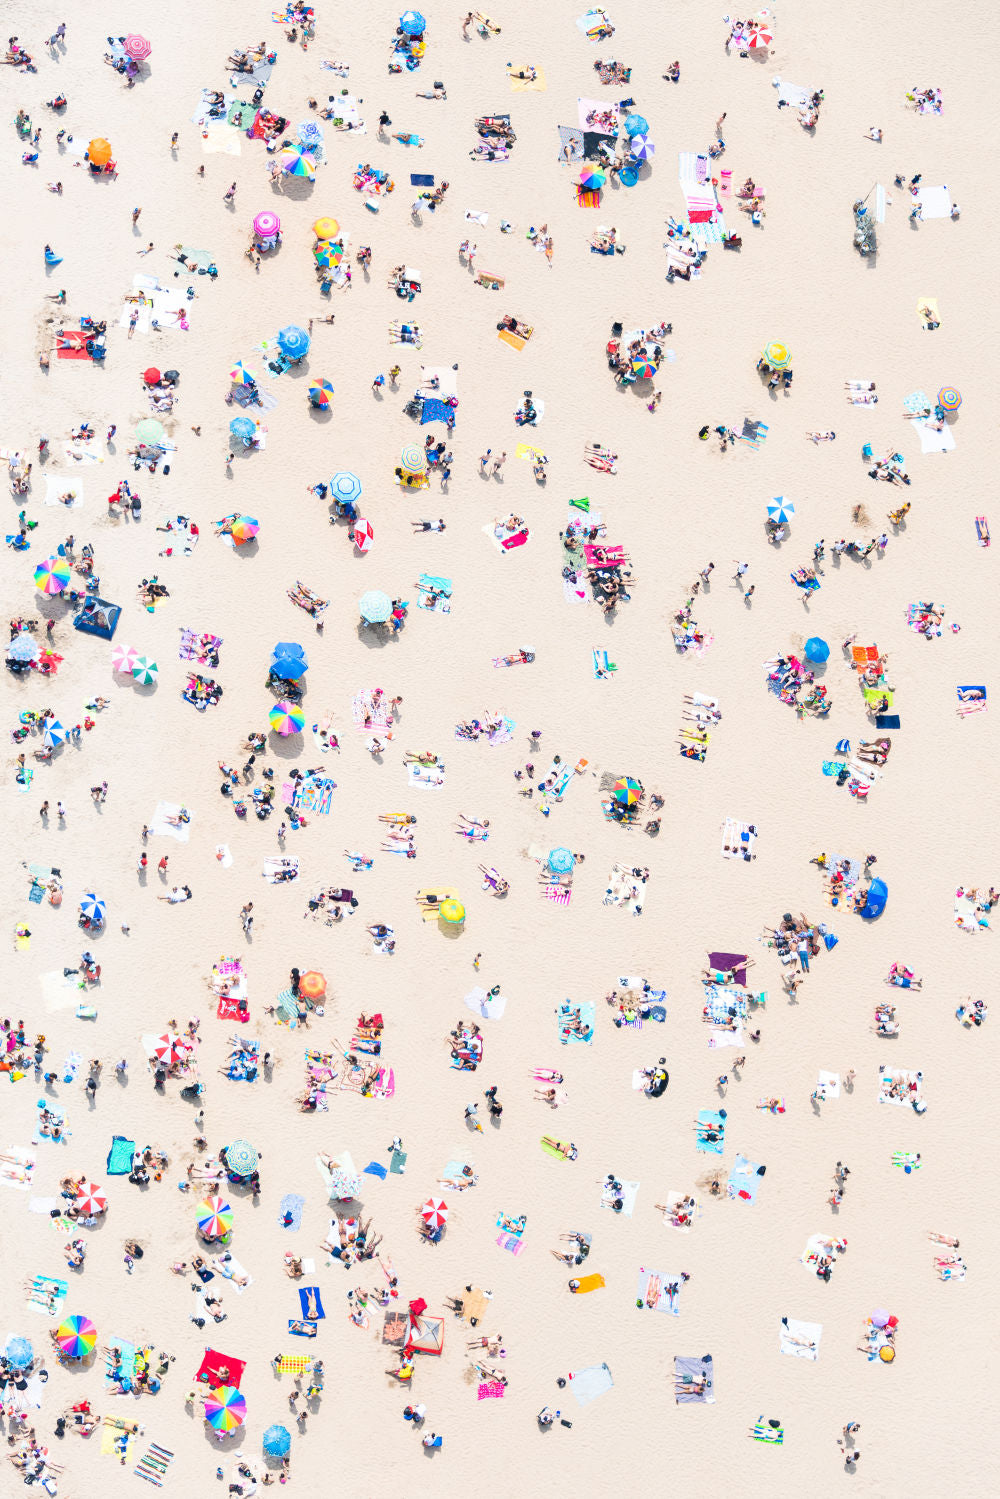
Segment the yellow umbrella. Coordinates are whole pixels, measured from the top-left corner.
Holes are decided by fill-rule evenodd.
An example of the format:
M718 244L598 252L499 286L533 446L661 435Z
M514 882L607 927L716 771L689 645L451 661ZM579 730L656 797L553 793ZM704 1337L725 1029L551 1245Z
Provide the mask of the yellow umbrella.
M464 906L457 900L449 898L441 902L439 909L439 914L442 919L451 924L460 924L464 922L466 914Z
M327 216L321 216L314 223L312 227L314 233L319 240L330 240L336 238L339 232L339 223L334 218Z
M762 355L763 361L773 370L781 370L787 368L792 363L792 356L787 347L783 343L775 341L767 344L764 349Z

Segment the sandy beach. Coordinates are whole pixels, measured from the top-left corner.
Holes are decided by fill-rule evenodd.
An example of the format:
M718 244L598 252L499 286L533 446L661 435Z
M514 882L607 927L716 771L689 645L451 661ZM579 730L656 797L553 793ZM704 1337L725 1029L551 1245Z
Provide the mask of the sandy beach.
M529 1492L604 1493L623 1459L702 1487L928 1495L987 1472L996 1297L983 1144L996 1124L991 1000L996 736L988 707L997 610L986 443L996 317L986 283L993 241L969 170L984 133L974 76L989 13L982 4L903 20L874 8L781 7L732 42L722 6L655 17L631 0L608 4L612 37L588 40L575 5L502 0L485 36L460 6L428 8L420 66L391 72L399 9L317 7L314 37L231 0L197 12L14 4L5 20L36 71L8 59L2 248L7 274L0 442L12 474L2 575L12 634L36 666L3 673L4 1104L0 1156L5 1339L28 1338L49 1379L5 1377L3 1430L17 1456L32 1426L60 1496L136 1493L137 1477L196 1494L265 1484L458 1494L484 1482ZM223 1179L233 1255L253 1283L170 1272L223 1249L198 1235L199 1169L238 1139L259 1153L259 1189ZM561 145L605 107L616 115L597 205L577 201L583 161L560 160ZM269 663L280 642L304 651L300 733L270 729ZM102 1349L125 1343L171 1356L157 1393L109 1389ZM238 1425L222 1438L205 1419L204 1350L241 1372ZM271 175L280 153L245 132L260 108L285 121L270 144L322 129L306 176ZM345 1265L323 1247L335 1216L370 1221L378 1254ZM99 599L121 607L111 639L77 629L88 544ZM107 1171L114 1136L168 1156L146 1185ZM114 1425L59 1438L56 1418L84 1399L98 1417L139 1425L122 1458ZM97 1183L109 1206L86 1228L63 1217L62 1179ZM394 472L429 433L454 459L409 491ZM516 140L503 160L474 159L477 119L508 115ZM75 1314L97 1328L93 1354L59 1359L47 1334ZM325 491L335 473L358 476L367 549ZM151 44L132 86L103 57L128 26ZM80 318L107 323L103 359L58 357L59 329L88 336ZM214 966L239 959L249 1015L221 1015ZM206 88L249 102L241 127L196 124ZM348 1154L361 1186L333 1202L315 1158ZM148 1043L192 1028L177 1071L158 1085ZM336 219L333 286L318 285L313 224ZM873 255L856 250L854 203L886 204ZM277 61L248 85L225 62L262 40ZM407 604L399 629L358 618L367 591ZM291 971L322 974L321 1015L288 993ZM138 423L162 422L154 473L133 459ZM454 429L403 410L455 390ZM332 1076L312 1116L306 1051L326 1056ZM247 258L255 216L279 217L281 242ZM656 154L631 168L625 121L636 113ZM784 95L790 82L823 94L811 129ZM149 685L112 666L122 645L157 664ZM277 359L276 338L289 325L311 332L304 359ZM640 344L658 367L632 384L630 335L671 325ZM402 1346L416 1334L444 1341L398 1379ZM454 1063L455 1031L478 1024L476 1070ZM437 1243L421 1236L421 1206L438 1197L447 1211ZM203 710L182 695L192 671L223 689ZM275 1423L289 1432L288 1472L261 1445ZM356 190L362 163L392 176L391 194ZM888 894L875 920L852 909L876 879ZM255 1053L249 1081L219 1075L238 1048ZM142 498L140 519L107 502L124 480ZM138 275L162 288L128 329ZM83 151L106 139L115 171L95 176ZM568 1232L590 1236L582 1265L559 1263ZM230 435L241 415L266 428L259 450ZM250 540L214 534L227 515L258 523ZM418 890L455 900L451 921L420 908ZM476 1327L448 1305L489 1291ZM33 580L47 559L69 585L47 594ZM387 284L398 265L419 276L411 301ZM358 130L320 118L348 94ZM777 502L794 507L776 542L764 524ZM718 211L685 218L696 180ZM615 608L601 608L607 577L628 567ZM298 583L327 604L315 617L290 598ZM366 747L398 697L384 754ZM632 69L627 81L601 83L597 59ZM496 1019L465 1003L500 986ZM386 1314L405 1314L397 1347L382 1341ZM392 324L417 325L421 344L389 342ZM379 1075L360 1093L345 1053ZM469 1165L473 1187L443 1186L454 1163ZM702 246L697 277L664 279ZM612 473L587 463L592 444L616 455ZM240 363L263 405L241 406ZM358 1017L383 1017L378 1054ZM296 879L268 882L279 859L295 860ZM38 1288L67 1283L51 1316ZM38 760L52 718L65 740ZM599 225L625 252L595 253ZM753 857L725 857L743 828ZM655 1098L637 1071L667 1071ZM76 926L94 895L100 927ZM677 1226L662 1208L693 1195ZM499 1334L503 1354L466 1346Z

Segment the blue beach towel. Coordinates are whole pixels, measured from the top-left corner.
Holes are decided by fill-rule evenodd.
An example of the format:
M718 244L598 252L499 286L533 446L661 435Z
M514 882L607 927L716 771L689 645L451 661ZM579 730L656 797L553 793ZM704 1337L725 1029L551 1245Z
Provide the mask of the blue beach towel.
M880 729L900 729L900 719L899 715L893 714L878 714L875 718L876 727Z
M319 1287L299 1288L298 1294L303 1319L314 1322L325 1318L325 1312L322 1305Z
M704 1109L699 1111L697 1116L699 1124L706 1126L719 1133L720 1137L717 1141L705 1140L701 1134L696 1136L696 1149L700 1152L705 1153L724 1154L725 1116L722 1112Z
M283 1220L286 1212L291 1214L293 1220L286 1226L291 1231L298 1231L301 1225L302 1210L306 1198L296 1194L286 1194L281 1200L279 1207L279 1221Z
M136 1146L135 1142L123 1136L114 1135L107 1159L106 1169L108 1175L127 1175L131 1172Z
M424 399L421 412L421 425L434 421L440 421L446 423L454 416L454 408L438 398L429 397Z
M388 1174L387 1169L378 1162L372 1161L363 1170L363 1174L369 1174L374 1176L383 1181Z
M435 180L433 174L419 174L411 173L410 178L411 185L416 186L420 186L433 187Z

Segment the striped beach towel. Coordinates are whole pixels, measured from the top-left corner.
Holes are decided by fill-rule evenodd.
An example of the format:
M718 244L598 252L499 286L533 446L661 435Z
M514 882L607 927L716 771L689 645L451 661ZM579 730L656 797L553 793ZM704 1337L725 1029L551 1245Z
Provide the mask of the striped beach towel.
M600 206L600 192L593 190L586 190L582 188L578 188L576 193L578 206L585 207L596 208Z
M156 1486L162 1487L170 1464L174 1457L173 1453L155 1443L150 1443L149 1448L139 1460L133 1472Z

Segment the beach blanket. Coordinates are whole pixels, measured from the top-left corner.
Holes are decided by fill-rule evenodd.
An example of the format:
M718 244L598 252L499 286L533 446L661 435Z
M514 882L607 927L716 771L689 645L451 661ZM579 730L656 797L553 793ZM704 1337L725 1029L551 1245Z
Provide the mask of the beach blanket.
M605 10L598 8L589 10L575 21L575 25L589 41L596 42L602 39L602 33L606 33L605 40L615 29Z
M118 1458L123 1464L135 1460L139 1437L139 1424L107 1413L103 1418L101 1429L100 1449L101 1455Z
M746 824L727 817L724 823L722 853L724 857L741 859L747 863L756 856L753 850L758 834L756 825Z
M698 1131L695 1142L696 1150L702 1153L723 1154L726 1112L703 1109L697 1113L698 1124L703 1127ZM714 1141L706 1137L709 1132L718 1136Z
M945 452L953 450L956 444L954 435L950 427L946 424L939 429L933 424L933 417L921 419L915 419L912 424L919 436L922 453Z
M238 1389L247 1364L243 1360L222 1354L212 1349L207 1349L195 1376L196 1380L207 1384L211 1389L226 1385Z
M579 128L559 125L557 129L560 143L560 148L557 159L561 162L583 161L585 154L585 135L583 130Z
M276 856L264 859L262 867L262 877L269 883L276 884L289 883L297 879L299 874L299 860L295 857L280 857Z
M750 1428L750 1434L753 1440L773 1445L783 1445L784 1439L784 1429L780 1422L776 1420L765 1421L761 1418Z
M606 1180L601 1189L601 1208L615 1212L619 1216L631 1218L634 1210L640 1185L638 1180L627 1180L623 1178L617 1178L620 1190L608 1184ZM623 1207L616 1210L613 1204L620 1199Z
M518 65L507 63L508 77L511 89L515 92L534 91L545 91L547 87L547 81L543 70L532 65L535 74L534 78L517 76L514 70Z
M65 509L80 508L84 502L84 486L76 475L47 472L45 476L46 488L43 503L48 506L59 506ZM60 499L61 495L71 495L69 500Z
M58 335L55 347L57 359L70 360L84 360L89 361L91 357L85 347L86 342L93 336L90 332L79 330L63 330Z
M737 1153L727 1183L729 1197L754 1205L764 1169L741 1154Z
M128 1175L131 1171L136 1149L135 1141L121 1135L114 1135L107 1158L106 1169L108 1175Z
M812 1361L818 1361L820 1343L823 1329L822 1324L807 1322L787 1317L782 1317L779 1326L779 1351L783 1354Z
M239 1296L253 1284L253 1278L244 1266L227 1250L221 1254L212 1258L212 1262L219 1274L230 1282L233 1290Z
M30 1190L36 1159L34 1153L27 1149L10 1145L5 1153L15 1159L0 1161L0 1185L22 1191Z
M130 1390L135 1373L136 1345L129 1340L118 1336L112 1336L108 1341L109 1350L118 1349L121 1358L117 1361L114 1352L110 1350L105 1356L105 1367L104 1384L106 1388L117 1388L119 1380L125 1385L126 1390ZM119 1371L118 1375L113 1373L117 1362Z
M609 1367L606 1363L602 1363L574 1371L570 1375L569 1388L580 1407L584 1406L613 1388L613 1381Z
M445 401L435 397L426 397L423 401L421 411L421 425L435 421L439 421L446 424L454 418L454 408Z
M808 103L813 91L783 80L779 84L777 89L778 99L794 107L803 107Z
M299 1287L298 1292L302 1317L306 1321L316 1322L325 1319L325 1312L322 1305L321 1296L319 1287Z
M149 824L149 831L157 835L168 836L183 843L189 842L191 817L186 821L175 823L168 821L168 817L179 817L182 810L182 804L163 801L157 803Z
M670 1276L667 1272L656 1271L640 1265L638 1276L636 1295L636 1304L639 1309L648 1309L679 1316L679 1304L680 1276Z
M36 1275L29 1288L27 1305L29 1310L50 1317L59 1317L68 1295L68 1282L47 1276Z
M561 1044L580 1043L592 1045L594 1030L595 1004L591 1001L585 1001L575 1006L567 999L556 1013L559 1025L560 1038ZM571 1025L576 1021L580 1022L582 1030L570 1029Z
M152 1483L161 1488L174 1457L172 1452L158 1444L151 1442L133 1470L134 1474Z
M714 1365L711 1355L706 1355L699 1358L688 1356L674 1356L675 1403L697 1403L708 1404L715 1403L714 1386Z

